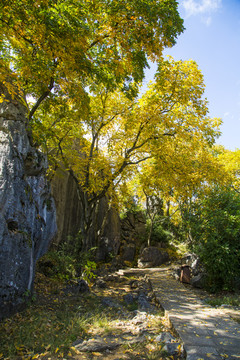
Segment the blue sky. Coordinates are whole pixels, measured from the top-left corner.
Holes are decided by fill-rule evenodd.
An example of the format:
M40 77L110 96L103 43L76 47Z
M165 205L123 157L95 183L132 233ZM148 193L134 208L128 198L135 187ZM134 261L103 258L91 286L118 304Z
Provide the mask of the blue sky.
M217 142L223 145L228 149L233 150L240 147L240 0L179 0L179 11L181 16L184 20L184 25L186 29L182 35L178 38L177 43L172 49L166 49L165 54L171 55L177 60L181 59L184 60L192 59L196 61L204 76L204 80L206 87L205 95L209 102L210 117L218 117L222 118L223 122L221 129L222 135ZM150 70L146 72L146 80L152 79L156 67L153 65Z

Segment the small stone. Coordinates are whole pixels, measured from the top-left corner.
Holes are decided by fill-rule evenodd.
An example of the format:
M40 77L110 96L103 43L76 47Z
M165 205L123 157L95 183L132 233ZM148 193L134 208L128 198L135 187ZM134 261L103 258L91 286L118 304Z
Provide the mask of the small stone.
M151 309L151 305L148 301L146 295L144 293L140 293L139 297L138 298L138 303L139 309L147 311L145 310L147 310Z
M206 274L202 273L201 273L196 276L194 276L191 280L191 285L197 288L204 288L204 287L206 283Z
M78 285L77 283L78 291L82 293L84 292L88 292L89 291L89 287L86 281L82 279L81 279L79 280L78 281Z
M124 295L123 298L126 304L128 305L133 303L134 302L134 298L132 294L126 294L128 295Z
M108 297L106 297L101 300L103 301L101 301L103 306L107 306L108 307L120 309L121 307L121 305L115 302L112 298Z
M99 287L99 288L103 289L107 287L107 285L105 281L101 279L97 279L96 283L95 281L95 286Z
M178 343L166 343L164 347L163 346L163 350L167 352L170 356L178 355L182 353L183 352L183 348L182 344Z
M158 342L170 343L176 340L175 339L171 334L171 333L168 332L164 332L162 333L155 338L155 341Z

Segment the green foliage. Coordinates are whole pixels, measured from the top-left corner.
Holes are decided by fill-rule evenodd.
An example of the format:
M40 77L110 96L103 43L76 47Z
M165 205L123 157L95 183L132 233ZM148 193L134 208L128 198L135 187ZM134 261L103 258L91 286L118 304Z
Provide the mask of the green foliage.
M97 265L96 262L88 260L86 260L86 262L83 266L82 278L89 283L91 279L96 278L96 273L95 275L93 271L96 270Z
M97 265L94 260L94 253L97 248L93 248L87 251L81 253L79 252L77 253L74 244L68 243L63 243L60 250L53 251L55 250L50 251L41 258L38 263L38 270L46 276L63 280L68 280L73 279L80 276L89 283L91 279L95 278L97 276L93 273L96 269Z
M28 0L8 1L3 0L0 5L0 19L1 23L0 34L1 70L0 79L12 94L14 92L12 84L37 98L42 102L50 93L53 88L55 94L65 93L70 97L74 98L74 92L84 92L84 87L94 82L104 83L110 87L121 86L125 91L134 92L134 82L140 82L144 75L144 68L148 66L147 58L158 59L162 54L163 48L174 45L177 37L183 30L183 22L177 10L177 2L173 0L164 1L154 0L110 1L102 0L95 1L81 0L61 0L57 1L49 0L34 2Z
M123 219L127 218L129 214L133 214L136 215L141 214L141 216L145 217L144 211L142 205L136 201L135 202L134 197L127 197L125 202L122 205L122 210L120 214L120 218Z
M46 276L60 279L61 280L68 280L76 277L77 272L76 267L76 260L71 256L61 251L50 251L42 257L38 262L38 267L39 271L43 273Z
M234 280L240 276L240 195L229 189L215 187L203 198L195 201L190 218L190 223L193 239L193 248L200 256L204 264L208 274L208 284L211 290L215 291L220 290L231 290L234 286Z
M151 236L151 244L155 244L160 243L168 244L171 239L172 241L173 235L169 230L165 228L163 219L161 216L157 216L154 220ZM149 222L148 220L147 224L148 228L150 226Z
M206 302L212 306L230 305L231 306L240 306L240 299L239 295L235 295L227 294L229 295L216 296L218 297L211 298L206 300Z

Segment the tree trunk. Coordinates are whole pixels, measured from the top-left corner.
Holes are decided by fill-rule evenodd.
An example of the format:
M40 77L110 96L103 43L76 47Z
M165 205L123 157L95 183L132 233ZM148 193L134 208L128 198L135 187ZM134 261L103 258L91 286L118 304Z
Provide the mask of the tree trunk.
M153 222L151 218L151 221L150 226L147 242L147 246L150 247L151 238L153 227Z

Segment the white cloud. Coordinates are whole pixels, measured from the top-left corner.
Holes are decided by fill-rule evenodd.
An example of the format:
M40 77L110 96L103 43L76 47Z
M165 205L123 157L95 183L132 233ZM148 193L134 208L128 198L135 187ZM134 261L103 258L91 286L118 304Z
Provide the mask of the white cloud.
M212 17L210 16L204 16L202 17L202 21L206 26L210 26L212 21Z
M186 16L188 17L194 15L200 15L198 14L204 15L209 14L218 10L221 6L222 0L183 0L183 6L186 12ZM208 23L210 18L208 15Z
M223 115L224 119L225 117L229 117L231 115L230 112L228 112L228 111L224 113Z

